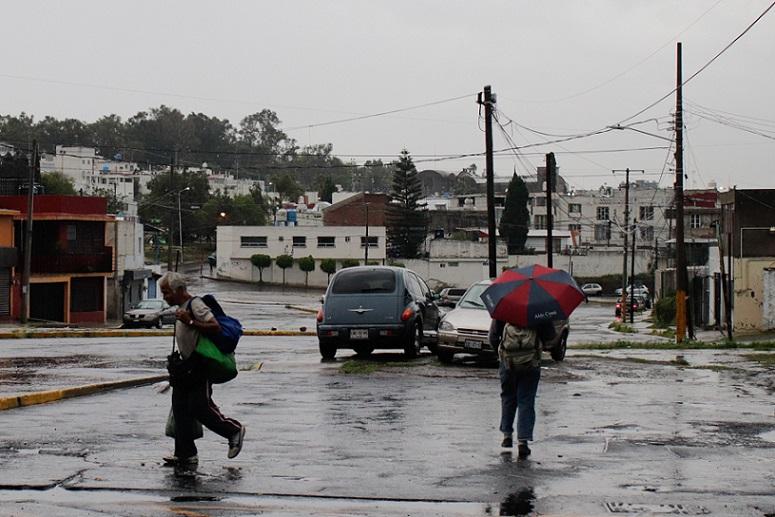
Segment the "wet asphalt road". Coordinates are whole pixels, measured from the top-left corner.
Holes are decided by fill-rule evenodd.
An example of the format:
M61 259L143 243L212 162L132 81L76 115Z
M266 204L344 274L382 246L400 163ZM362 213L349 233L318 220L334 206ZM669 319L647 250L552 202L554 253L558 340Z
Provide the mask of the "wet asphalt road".
M199 443L200 465L196 476L180 476L161 466L160 457L171 450L171 440L162 436L170 398L148 386L0 412L0 515L516 515L684 515L767 515L775 512L775 424L772 370L758 368L737 351L686 351L690 368L667 363L676 353L644 350L606 353L570 350L566 362L545 361L538 401L538 420L532 458L524 462L499 448L497 371L488 365L463 360L444 367L428 354L407 364L395 353L375 353L376 370L369 374L345 374L341 368L353 355L340 351L335 362L321 362L314 337L247 337L239 343L239 378L214 390L224 412L243 421L248 427L245 449L235 460L226 460L226 443L208 431ZM168 350L169 337L14 340L0 342L0 393L159 373ZM263 295L236 289L232 292L219 291L220 299L234 298L226 308L248 322L286 328L314 321L310 314L292 314L277 303L314 305L317 294L269 293L267 301L250 300ZM574 319L571 343L602 339L609 307L582 305Z

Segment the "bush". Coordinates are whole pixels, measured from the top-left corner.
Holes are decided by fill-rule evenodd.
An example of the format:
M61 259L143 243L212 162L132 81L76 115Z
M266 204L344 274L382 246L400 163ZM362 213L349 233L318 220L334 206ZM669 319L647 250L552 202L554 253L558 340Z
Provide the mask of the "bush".
M352 267L359 266L360 262L356 259L346 259L342 261L342 269Z
M664 326L674 323L676 306L675 301L675 296L666 296L658 300L654 305L653 314L655 319L655 323L659 325Z

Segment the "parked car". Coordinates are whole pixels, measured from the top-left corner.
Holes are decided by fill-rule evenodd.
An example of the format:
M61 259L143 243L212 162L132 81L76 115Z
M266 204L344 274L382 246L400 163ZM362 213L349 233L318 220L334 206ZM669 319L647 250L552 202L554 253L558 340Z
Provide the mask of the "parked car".
M461 298L466 291L466 288L443 288L440 293L439 305L444 306L454 307Z
M646 286L641 284L642 285L636 285L634 289L635 296L645 297L649 297L649 291ZM620 287L615 290L615 296L622 297L622 288ZM627 293L629 293L633 290L629 284L627 287Z
M632 306L632 310L637 311L641 311L649 307L646 307L647 304L646 299L636 294L633 299ZM621 300L617 300L615 307L615 317L621 317ZM629 299L627 299L626 302L629 311Z
M491 322L491 317L480 297L482 293L490 284L491 280L483 280L470 286L455 308L444 315L439 323L437 353L439 360L444 363L450 363L456 353L465 353L494 358L498 352L489 344L489 330ZM550 342L543 344L543 349L550 352L553 359L560 361L564 359L566 351L569 331L569 324L567 320L555 321L556 338Z
M402 349L407 357L416 357L424 343L435 353L439 312L436 301L439 297L431 291L424 280L413 271L403 268L383 266L359 266L340 270L334 274L323 298L323 305L317 315L317 332L320 354L325 359L333 359L338 349L352 349L360 356L368 357L376 348Z
M587 296L596 296L602 294L603 289L601 285L596 283L586 283L581 288L582 292Z
M154 327L161 328L165 324L172 324L176 321L175 308L168 305L164 300L158 299L149 299L140 301L134 305L127 311L123 314L123 327L141 326L149 328Z

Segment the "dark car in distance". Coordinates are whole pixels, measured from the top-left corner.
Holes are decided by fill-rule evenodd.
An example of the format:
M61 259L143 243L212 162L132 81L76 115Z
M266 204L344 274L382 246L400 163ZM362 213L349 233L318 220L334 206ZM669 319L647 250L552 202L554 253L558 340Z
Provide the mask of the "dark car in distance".
M123 327L134 327L134 326L151 328L152 327L162 328L163 324L173 324L176 318L175 313L175 308L168 305L164 300L158 299L150 299L140 301L134 305L127 311L123 314Z
M323 298L323 305L317 315L317 332L320 354L325 359L332 359L338 349L353 349L359 356L368 357L376 348L402 349L407 357L416 357L424 343L435 352L439 314L435 295L420 276L408 269L388 266L358 266L343 269L334 274Z

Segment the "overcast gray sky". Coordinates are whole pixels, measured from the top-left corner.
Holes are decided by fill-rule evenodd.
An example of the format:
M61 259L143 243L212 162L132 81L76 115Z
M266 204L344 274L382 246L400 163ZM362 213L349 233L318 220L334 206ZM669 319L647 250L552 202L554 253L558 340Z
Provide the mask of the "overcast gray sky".
M534 133L524 127L550 134L576 135L626 121L638 129L669 139L674 95L634 118L629 118L676 87L676 41L683 41L684 78L688 78L733 40L771 4L773 0L653 0L371 1L199 1L13 0L2 3L0 114L73 117L89 122L112 112L125 118L160 104L228 119L236 125L242 117L267 107L277 112L283 128L302 145L331 142L338 156L360 162L377 156L389 161L405 147L414 155L418 168L455 170L474 162L483 170L482 155L451 161L448 156L484 152L484 136L475 97L485 84L492 86L509 141L499 129L495 136L495 149L542 143L556 138ZM774 8L746 34L684 88L687 186L700 188L714 179L721 186L772 187L775 158L775 12ZM672 186L670 142L629 130L618 130L569 142L525 148L519 158L512 153L499 154L494 164L497 175L533 172L548 152L555 152L562 174L578 189L619 182L610 169L646 169L646 178ZM385 116L314 127L322 123L461 97L465 98ZM593 153L647 147L660 149ZM730 128L730 123L767 135ZM723 116L726 125L707 120Z

